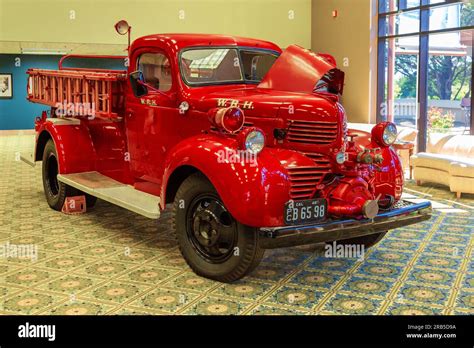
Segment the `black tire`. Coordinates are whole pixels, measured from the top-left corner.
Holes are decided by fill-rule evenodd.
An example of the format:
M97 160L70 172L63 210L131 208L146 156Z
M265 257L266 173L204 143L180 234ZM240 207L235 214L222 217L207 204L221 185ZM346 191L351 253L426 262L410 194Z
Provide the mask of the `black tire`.
M65 201L66 197L74 195L72 188L58 181L56 176L59 172L57 152L56 151L55 144L51 138L46 144L44 149L42 161L42 174L44 191L46 199L50 207L55 210L61 211Z
M260 263L265 251L259 247L258 232L256 228L249 227L239 223L228 213L221 201L215 189L205 176L199 172L188 177L179 188L175 198L172 213L172 227L176 233L181 253L189 266L198 275L222 282L232 282L243 277L254 269Z
M363 245L365 249L368 249L372 247L382 240L382 238L386 235L387 231L383 232L368 235L354 238L347 239L336 241L336 243L344 245L350 244L354 244Z
M42 160L42 174L44 191L46 199L50 207L55 210L61 211L67 196L70 197L81 195L86 195L86 207L90 208L95 205L97 198L93 196L84 193L57 180L57 175L59 172L57 154L54 142L51 138L45 145Z

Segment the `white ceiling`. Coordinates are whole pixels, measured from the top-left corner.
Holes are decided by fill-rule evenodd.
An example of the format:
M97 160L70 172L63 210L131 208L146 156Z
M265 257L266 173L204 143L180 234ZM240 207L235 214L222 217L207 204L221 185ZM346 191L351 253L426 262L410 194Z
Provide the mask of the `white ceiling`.
M53 52L61 52L79 54L120 55L124 55L126 50L126 45L104 44L61 43L41 42L15 41L0 41L0 54L22 54L24 51L37 52L37 54Z

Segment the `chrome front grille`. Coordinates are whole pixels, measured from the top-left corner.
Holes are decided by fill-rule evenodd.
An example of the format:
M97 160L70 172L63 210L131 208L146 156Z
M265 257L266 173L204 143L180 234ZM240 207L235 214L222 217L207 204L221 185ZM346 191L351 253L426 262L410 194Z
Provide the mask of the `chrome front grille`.
M290 124L288 128L287 139L289 142L302 144L319 145L327 145L336 141L338 134L338 122L310 121L289 120Z
M332 167L330 160L324 155L317 153L302 153L306 156L314 161L315 165L313 166L306 166L286 167L289 176L290 186L290 199L309 199L313 197L317 186L324 178L326 174L331 173Z
M317 184L320 183L324 176L327 172L317 167L295 167L291 168L287 168L290 184L290 199L308 199L312 197L316 189Z
M305 156L313 160L318 167L319 168L326 170L328 172L330 172L332 168L331 163L331 162L325 155L317 153L314 153L302 152Z

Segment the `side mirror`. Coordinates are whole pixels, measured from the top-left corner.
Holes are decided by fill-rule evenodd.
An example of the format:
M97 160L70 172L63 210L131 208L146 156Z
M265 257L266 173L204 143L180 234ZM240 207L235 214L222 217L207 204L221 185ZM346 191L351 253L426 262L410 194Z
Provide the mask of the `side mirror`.
M114 27L115 27L116 32L120 35L124 35L128 33L129 32L131 28L128 23L128 22L124 20L121 20L117 22Z
M120 20L114 26L116 31L119 35L123 35L128 34L128 47L127 49L129 52L130 48L131 28L131 27L126 20Z
M145 95L148 94L148 89L144 83L144 79L143 74L140 70L137 70L137 71L130 73L130 81L131 87L133 92L136 97L140 97Z

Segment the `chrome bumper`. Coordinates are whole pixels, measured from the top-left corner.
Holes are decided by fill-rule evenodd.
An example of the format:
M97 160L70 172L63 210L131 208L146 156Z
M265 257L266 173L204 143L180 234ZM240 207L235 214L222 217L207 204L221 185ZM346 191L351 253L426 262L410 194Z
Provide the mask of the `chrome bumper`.
M277 227L260 228L260 247L267 249L335 241L377 233L409 225L428 220L431 218L431 204L429 201L420 203L413 203L406 201L399 201L395 207L379 214L373 219L363 219L359 220L351 219L331 220L318 224Z

